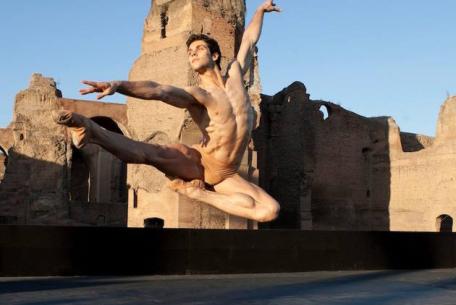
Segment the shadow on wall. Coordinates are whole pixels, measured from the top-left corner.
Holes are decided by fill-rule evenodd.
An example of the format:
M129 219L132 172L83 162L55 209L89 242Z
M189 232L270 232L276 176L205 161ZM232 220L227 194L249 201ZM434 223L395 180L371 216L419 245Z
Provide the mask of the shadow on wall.
M31 158L18 153L11 147L8 157L8 163L3 180L0 184L0 224L66 224L70 223L68 206L66 199L66 170L64 166L49 162Z
M111 154L99 146L93 144L89 144L80 149L72 149L71 170L70 199L74 201L89 202L122 203L127 204L128 189L126 185L127 175L127 164ZM114 120L108 117L99 117L92 118L97 124L106 129L115 133L124 135Z
M86 203L69 200L70 170L67 166L32 158L15 152L13 148L9 150L8 163L3 180L0 184L0 224L63 225L93 225L126 226L127 212L127 203L96 202Z
M72 148L70 188L69 196L70 202L71 217L81 222L93 225L127 226L128 193L127 182L127 164L99 146L92 144L87 144L81 149ZM115 121L108 117L97 116L97 117L90 118L99 125L104 128L115 133L123 135L121 130Z
M390 170L390 159L388 138L389 130L388 118L366 118L350 112L335 104L323 101L311 101L303 83L296 82L273 96L262 96L260 125L253 135L255 148L258 152L258 166L260 170L260 185L281 203L281 213L277 220L269 224L260 225L264 228L286 228L324 230L389 230Z

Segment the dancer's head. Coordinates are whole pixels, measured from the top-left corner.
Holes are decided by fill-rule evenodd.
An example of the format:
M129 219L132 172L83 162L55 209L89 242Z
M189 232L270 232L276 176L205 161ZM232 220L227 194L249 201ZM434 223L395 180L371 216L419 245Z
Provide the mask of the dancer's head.
M215 64L220 70L221 54L219 45L217 41L204 34L192 34L188 39L186 43L188 50L188 55L190 64L193 69L197 72L201 71L202 69L213 68Z

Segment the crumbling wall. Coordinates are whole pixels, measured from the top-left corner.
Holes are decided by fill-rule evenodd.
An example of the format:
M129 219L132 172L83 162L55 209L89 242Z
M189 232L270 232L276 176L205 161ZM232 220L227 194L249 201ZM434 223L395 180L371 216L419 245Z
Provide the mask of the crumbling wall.
M266 227L330 230L387 230L410 231L435 231L442 219L453 218L456 214L456 126L454 119L456 112L456 97L450 98L441 106L436 138L409 133L401 132L395 121L389 117L366 118L350 112L337 105L323 101L311 101L303 84L294 83L272 97L263 96L261 125L255 135L255 146L259 153L260 184L280 202L282 207L279 219Z
M10 126L6 128L0 128L0 145L6 152L14 143L14 137L13 132L11 128L11 126Z
M12 131L14 142L9 150L8 163L3 181L0 185L0 222L4 223L33 224L54 224L65 223L65 219L69 219L66 198L67 187L66 174L67 159L66 137L62 127L57 126L52 120L51 113L59 108L57 100L61 95L53 80L37 74L33 74L29 88L18 93L15 100L13 121L10 127Z
M264 97L262 104L262 116L260 127L255 135L255 146L259 151L260 184L282 204L279 219L265 227L331 230L335 229L358 230L387 230L389 226L388 206L389 202L389 171L388 138L389 120L385 118L369 119L350 112L335 104L323 101L311 101L303 83L296 82L272 97Z
M391 197L390 212L391 230L412 231L436 231L436 223L441 215L447 215L453 218L456 217L456 125L454 120L456 112L456 96L446 100L441 108L437 125L437 134L432 144L418 151L410 152L404 152L398 149L392 154L391 163ZM397 140L400 136L396 130L392 136Z
M97 155L95 172L103 184L97 191L98 199L106 198L106 202L93 202L89 205L87 195L81 209L81 202L70 197L76 193L71 187L74 180L72 174L78 170L73 163L73 153L79 151L71 145L71 138L67 128L55 124L52 117L53 111L63 108L81 113L88 116L105 114L111 115L122 122L121 127L126 130L126 105L63 99L53 80L34 73L28 88L18 93L15 101L13 121L7 128L0 130L0 145L4 153L0 155L0 181L0 223L13 224L81 224L126 225L126 185L123 197L121 193L122 187L110 181L127 174L121 172L121 168L111 155ZM7 166L3 174L4 156L7 156ZM78 195L83 196L82 190L78 189ZM115 201L116 205L109 205L109 201ZM90 184L87 176L85 184ZM92 188L97 185L92 181ZM99 120L103 117L94 117Z
M433 144L434 140L434 138L428 136L411 133L405 132L401 132L400 134L400 138L402 145L402 150L405 152L411 152L418 151L425 148L429 147Z

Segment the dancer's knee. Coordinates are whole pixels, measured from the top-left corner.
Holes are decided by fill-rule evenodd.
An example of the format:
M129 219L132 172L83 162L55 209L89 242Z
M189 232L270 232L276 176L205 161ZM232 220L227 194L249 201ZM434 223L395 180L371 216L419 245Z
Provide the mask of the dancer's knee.
M268 222L276 219L279 215L280 209L280 205L274 199L273 203L272 201L267 204L268 205L263 206L257 210L255 220L259 222Z

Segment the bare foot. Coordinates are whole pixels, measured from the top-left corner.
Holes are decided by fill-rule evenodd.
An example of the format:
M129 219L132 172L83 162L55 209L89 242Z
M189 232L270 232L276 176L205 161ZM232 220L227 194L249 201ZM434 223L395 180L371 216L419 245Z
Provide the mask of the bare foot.
M62 125L67 126L70 130L73 144L76 148L81 149L86 144L87 144L90 137L90 120L78 114L65 110L61 110L53 113L53 118L56 123Z
M193 180L188 182L181 180L183 179L176 178L169 182L168 185L169 188L181 194L193 199L197 199L201 196L201 191L205 190L205 185L203 181L198 179Z

